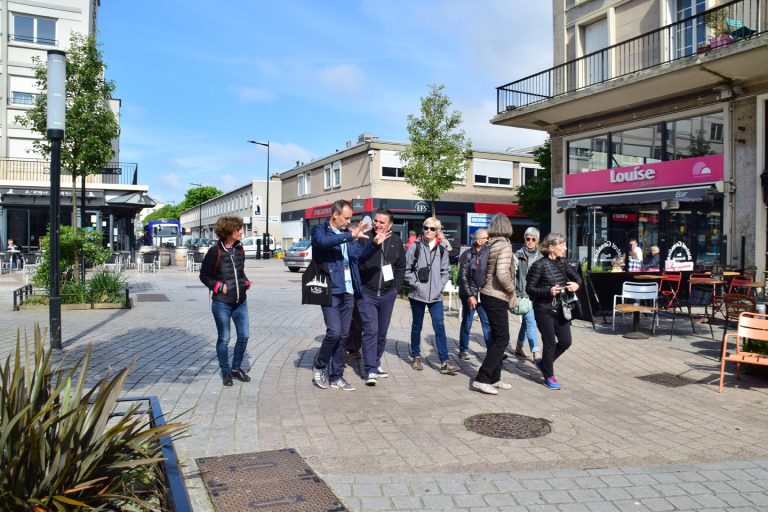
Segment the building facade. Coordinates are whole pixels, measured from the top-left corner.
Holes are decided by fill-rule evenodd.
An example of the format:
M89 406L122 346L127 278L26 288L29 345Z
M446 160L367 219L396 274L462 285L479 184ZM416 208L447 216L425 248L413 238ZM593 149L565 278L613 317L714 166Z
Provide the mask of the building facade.
M16 116L22 116L34 105L39 94L35 81L33 57L38 57L45 63L47 51L53 49L66 51L72 31L87 35L95 34L99 0L53 0L48 2L10 1L0 2L0 24L5 35L0 43L0 102L0 218L0 237L4 242L10 237L25 251L39 249L40 238L46 234L49 222L50 164L32 149L32 144L40 135L16 123ZM114 140L115 158L101 173L87 177L85 187L86 209L86 225L106 232L105 245L117 250L131 249L134 245L134 215L143 208L154 204L147 195L148 187L138 183L138 164L119 163L119 140ZM61 180L61 220L68 225L72 209L72 180L64 168ZM109 104L119 120L120 101L114 98ZM79 211L81 183L78 179L76 196Z
M713 264L754 265L764 271L766 256L766 204L762 186L765 181L768 93L768 41L765 0L714 1L710 0L553 0L554 67L498 88L494 124L547 130L552 142L553 228L568 233L570 253L589 260L593 267L604 267L619 253L625 253L631 236L638 239L646 254L652 245L660 245L663 269L709 269Z
M280 220L281 202L281 182L273 177L270 183L268 203L267 196L266 180L254 180L250 183L232 190L181 213L180 221L185 234L212 239L216 238L214 231L215 224L219 217L227 215L243 217L245 236L263 236L267 231L278 243L282 238L282 233ZM269 217L267 220L267 203L269 210Z
M282 212L283 237L292 241L309 236L312 227L330 217L330 207L336 200L345 199L351 201L356 220L372 214L378 207L387 207L395 213L395 230L405 239L411 229L420 234L422 221L431 215L431 204L420 199L415 189L405 182L399 154L407 145L401 143L381 141L369 133L359 135L357 142L349 141L345 149L307 164L300 164L288 171L281 173L283 195ZM515 231L515 241L522 242L523 229L532 222L520 213L515 196L516 187L535 176L539 167L531 153L493 152L473 151L473 156L468 160L465 175L452 190L445 192L435 205L446 236L455 243L467 244L472 231L480 227L485 227L490 217L497 213L505 213L518 227Z

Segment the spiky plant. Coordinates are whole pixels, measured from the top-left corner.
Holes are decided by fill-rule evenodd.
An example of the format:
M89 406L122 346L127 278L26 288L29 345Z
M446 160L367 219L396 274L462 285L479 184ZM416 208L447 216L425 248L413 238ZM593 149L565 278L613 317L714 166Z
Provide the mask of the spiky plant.
M88 391L85 387L90 360L90 346L85 355L70 368L52 371L50 361L51 351L45 348L44 333L36 324L34 335L34 351L30 353L26 335L22 347L21 334L17 333L16 354L9 355L0 371L0 511L27 511L122 510L129 506L132 510L163 511L162 499L157 496L155 490L163 487L159 471L161 438L180 434L186 427L176 422L154 427L133 407L122 416L111 417L129 370L124 368L111 377L103 377Z

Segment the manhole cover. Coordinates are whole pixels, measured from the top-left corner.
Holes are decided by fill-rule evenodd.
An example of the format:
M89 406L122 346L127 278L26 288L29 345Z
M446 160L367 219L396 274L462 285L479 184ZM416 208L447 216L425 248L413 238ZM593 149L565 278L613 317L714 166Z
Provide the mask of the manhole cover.
M669 373L660 373L658 374L654 374L637 377L640 380L657 384L672 388L680 387L696 383L697 381Z
M205 485L210 495L214 508L217 512L226 512L252 510L262 512L282 511L343 512L348 510L325 483L306 463L294 449L285 449L196 459Z
M464 422L465 427L469 430L479 434L491 437L511 439L525 439L543 437L551 432L551 422L542 418L536 418L522 415L507 413L489 413L487 414L480 414L467 418Z
M137 298L139 302L167 302L169 301L168 297L164 294L137 294Z

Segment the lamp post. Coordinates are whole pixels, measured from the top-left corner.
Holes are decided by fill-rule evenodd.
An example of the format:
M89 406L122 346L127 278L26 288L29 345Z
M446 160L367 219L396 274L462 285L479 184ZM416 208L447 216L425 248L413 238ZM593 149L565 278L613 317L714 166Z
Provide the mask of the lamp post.
M203 200L199 204L199 230L198 245L202 237L202 204ZM190 182L189 184L197 187L201 187L204 186L200 183L194 183Z
M267 147L267 171L266 190L265 231L263 235L263 244L264 248L263 259L269 259L271 256L271 251L269 229L269 199L270 177L270 142L260 142L253 140L249 140L246 142L262 146Z
M49 281L50 287L49 306L50 343L52 348L62 349L61 333L60 272L60 185L61 163L61 146L65 133L66 99L66 54L59 50L48 50L47 55L47 135L51 143L50 184L50 231L49 238L50 266ZM75 200L73 196L73 209L75 206Z

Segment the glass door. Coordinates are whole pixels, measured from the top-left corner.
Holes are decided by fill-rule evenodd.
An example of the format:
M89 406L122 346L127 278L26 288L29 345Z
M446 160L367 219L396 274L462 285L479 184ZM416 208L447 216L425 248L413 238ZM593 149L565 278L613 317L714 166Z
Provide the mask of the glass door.
M697 49L706 42L706 30L705 21L702 15L675 26L675 30L674 35L675 39L676 57L679 58L691 55L697 52ZM675 21L679 21L701 13L706 10L706 0L676 0L675 11Z

